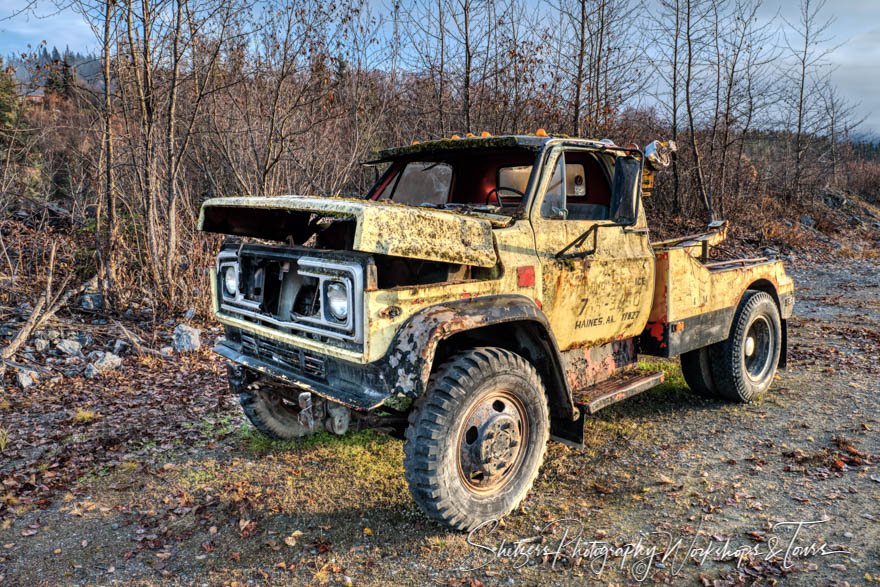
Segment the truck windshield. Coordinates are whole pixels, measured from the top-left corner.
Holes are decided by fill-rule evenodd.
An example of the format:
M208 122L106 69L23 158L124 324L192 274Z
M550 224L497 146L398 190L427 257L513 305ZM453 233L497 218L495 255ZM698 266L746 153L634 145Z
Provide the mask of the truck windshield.
M453 171L452 167L446 163L434 162L408 162L390 186L384 190L379 199L393 201L397 203L411 205L442 205L448 202L452 183Z
M521 208L534 167L536 152L523 149L500 149L496 150L465 150L446 153L433 160L399 160L394 162L370 192L371 199L415 206L483 208L492 213L513 214Z

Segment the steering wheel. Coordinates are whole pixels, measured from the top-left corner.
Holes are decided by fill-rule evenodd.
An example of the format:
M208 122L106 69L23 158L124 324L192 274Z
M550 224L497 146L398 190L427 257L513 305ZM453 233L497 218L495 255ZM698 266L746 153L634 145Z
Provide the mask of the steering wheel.
M505 190L513 192L520 196L521 198L525 197L525 194L513 188L505 187L497 187L492 189L488 192L484 203L487 205L489 204L489 200L493 193L496 195L496 199L500 208L504 207L501 197L496 193L500 190Z

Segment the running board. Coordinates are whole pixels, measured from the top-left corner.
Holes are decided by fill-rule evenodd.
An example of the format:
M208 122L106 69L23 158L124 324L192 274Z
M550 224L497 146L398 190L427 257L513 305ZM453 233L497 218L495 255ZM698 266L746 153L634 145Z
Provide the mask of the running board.
M590 414L596 413L598 410L652 388L664 382L664 376L662 372L654 373L637 373L621 379L611 379L593 386L576 395L576 402L580 399Z
M551 438L568 445L579 447L583 445L583 429L586 413L593 414L605 407L633 396L659 385L665 380L662 372L636 372L619 377L615 377L575 393L575 405L579 411L579 418L574 421L562 421L555 419L551 424Z

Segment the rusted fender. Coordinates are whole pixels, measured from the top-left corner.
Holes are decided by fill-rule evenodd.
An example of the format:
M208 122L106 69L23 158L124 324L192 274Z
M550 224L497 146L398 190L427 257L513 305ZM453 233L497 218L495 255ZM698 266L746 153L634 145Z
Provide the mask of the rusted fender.
M459 333L493 325L509 323L521 323L532 326L532 331L541 334L529 341L540 360L533 359L536 368L542 375L547 391L551 398L551 410L555 416L574 417L575 411L571 393L563 372L558 349L547 318L531 299L518 295L497 295L455 301L430 307L415 314L400 328L392 342L386 360L386 378L394 383L394 393L416 398L426 391L437 347L441 341Z
M304 196L279 196L274 197L239 197L210 199L201 206L198 228L203 231L262 238L284 242L290 236L298 243L305 242L314 230L314 223L310 219L312 214L332 218L355 220L357 224L352 249L356 251L490 268L497 264L491 221L446 210L439 210L357 199Z

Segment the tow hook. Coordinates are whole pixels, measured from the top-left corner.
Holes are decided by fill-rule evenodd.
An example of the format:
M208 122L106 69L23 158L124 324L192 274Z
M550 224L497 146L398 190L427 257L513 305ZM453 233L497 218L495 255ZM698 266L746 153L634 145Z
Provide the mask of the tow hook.
M307 428L310 432L314 432L314 416L312 408L312 397L310 392L301 392L298 397L298 403L300 410L298 418L301 424Z

